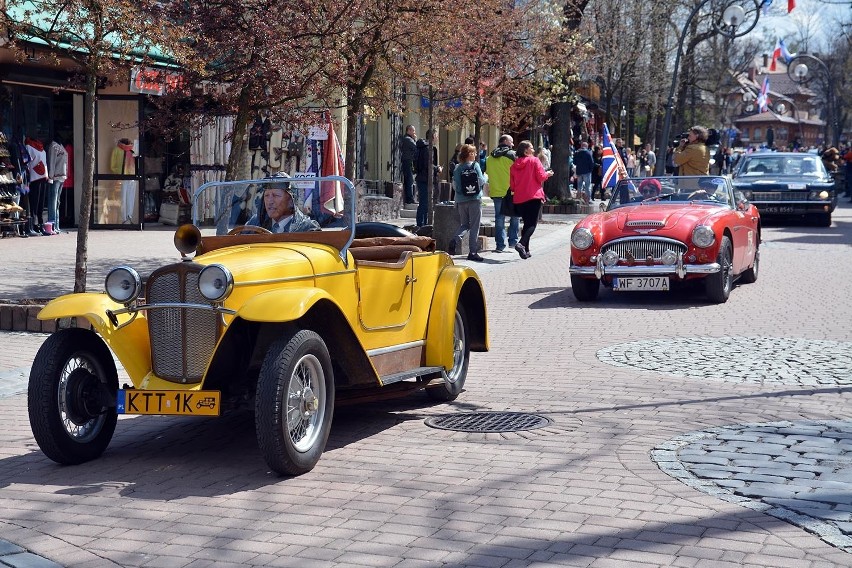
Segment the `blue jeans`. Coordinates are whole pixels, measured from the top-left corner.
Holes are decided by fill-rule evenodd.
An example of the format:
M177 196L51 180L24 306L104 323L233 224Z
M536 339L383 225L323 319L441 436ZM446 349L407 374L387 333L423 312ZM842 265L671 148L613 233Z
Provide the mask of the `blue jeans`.
M62 181L52 181L48 186L46 205L48 217L48 222L53 223L53 230L57 232L59 231L58 217L59 213L59 205L61 190L64 180Z
M478 239L480 230L481 212L481 200L478 199L469 201L457 201L455 206L460 218L460 225L457 229L453 238L456 243L460 245L462 237L468 231L469 243L469 253L473 254L478 252Z
M413 161L402 160L401 166L403 175L403 192L404 204L414 203L414 188Z
M417 181L416 183L418 191L418 206L416 214L416 225L419 227L427 225L428 213L428 181Z
M501 211L502 209L503 197L492 197L495 214L495 227L494 234L497 250L503 250L506 246L506 218ZM510 217L509 228L508 243L510 247L514 247L518 243L520 217Z
M591 177L592 175L590 171L589 173L585 174L578 174L578 193L583 193L587 194L591 199L593 189Z

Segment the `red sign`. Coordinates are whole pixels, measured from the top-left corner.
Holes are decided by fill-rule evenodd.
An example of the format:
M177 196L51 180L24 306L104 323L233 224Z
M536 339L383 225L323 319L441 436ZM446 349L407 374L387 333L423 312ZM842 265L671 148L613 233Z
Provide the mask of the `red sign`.
M161 96L168 92L183 90L185 86L183 77L179 74L158 69L146 67L134 67L131 71L130 92Z

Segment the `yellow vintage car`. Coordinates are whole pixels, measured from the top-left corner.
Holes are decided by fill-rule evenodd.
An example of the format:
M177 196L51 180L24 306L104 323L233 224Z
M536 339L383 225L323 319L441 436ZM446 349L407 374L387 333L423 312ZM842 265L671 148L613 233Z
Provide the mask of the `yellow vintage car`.
M471 351L488 351L486 309L482 283L472 268L455 265L446 253L435 250L434 241L382 223L356 223L356 196L352 183L341 176L306 181L283 178L205 184L195 194L193 223L177 228L174 241L181 256L143 279L132 267L118 266L107 274L104 293L69 294L49 302L38 315L43 320L84 317L92 326L60 329L46 340L33 362L28 389L29 418L36 441L46 456L60 464L77 464L99 457L110 443L120 414L211 416L245 405L253 405L258 445L269 467L281 475L298 475L313 469L326 446L335 406L423 389L436 401L452 401L463 391ZM290 199L291 212L276 227L275 202ZM120 385L113 356L121 363L131 382Z

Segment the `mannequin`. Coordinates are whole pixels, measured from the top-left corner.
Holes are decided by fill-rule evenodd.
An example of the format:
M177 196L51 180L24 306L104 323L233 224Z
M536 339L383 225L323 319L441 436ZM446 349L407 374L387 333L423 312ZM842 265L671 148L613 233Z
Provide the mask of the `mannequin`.
M67 177L68 161L67 153L58 134L48 148L48 173L49 181L46 204L48 215L48 220L52 225L52 230L53 234L60 234L59 221L59 203L61 191Z
M110 164L112 173L119 175L135 176L136 172L134 150L132 142L126 138L122 138L117 141L116 147L112 151ZM134 218L135 206L137 199L137 182L134 180L123 180L120 182L121 194L121 222L127 224L135 223Z
M47 158L42 141L31 138L25 138L25 145L29 158L27 166L29 175L29 200L31 212L30 230L36 234L53 235L53 231L47 231L44 227L44 219L43 212L47 190L48 173L46 164Z

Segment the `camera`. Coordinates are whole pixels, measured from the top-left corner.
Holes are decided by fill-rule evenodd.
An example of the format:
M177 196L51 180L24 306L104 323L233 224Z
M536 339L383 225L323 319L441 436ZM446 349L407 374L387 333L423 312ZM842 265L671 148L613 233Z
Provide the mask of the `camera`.
M686 131L674 137L673 141L669 144L672 148L676 148L680 143L682 140L685 141L688 139L688 131Z

